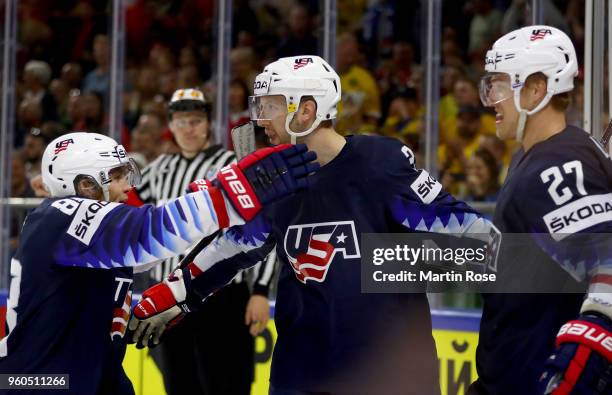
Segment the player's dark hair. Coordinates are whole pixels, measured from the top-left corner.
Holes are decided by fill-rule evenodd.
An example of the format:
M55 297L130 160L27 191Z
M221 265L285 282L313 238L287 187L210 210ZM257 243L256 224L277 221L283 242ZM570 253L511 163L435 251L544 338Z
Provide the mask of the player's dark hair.
M562 112L566 111L569 107L571 103L571 97L570 92L564 92L552 96L550 103L553 108L557 111ZM526 79L525 84L526 85L532 84L540 81L547 82L547 77L543 73L539 72L531 75Z

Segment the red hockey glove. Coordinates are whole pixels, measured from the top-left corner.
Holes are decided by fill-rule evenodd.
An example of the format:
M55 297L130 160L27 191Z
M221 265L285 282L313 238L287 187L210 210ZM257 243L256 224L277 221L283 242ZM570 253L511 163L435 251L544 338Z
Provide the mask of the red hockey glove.
M153 286L145 291L142 295L142 300L133 308L133 313L128 326L129 331L128 340L131 343L136 343L136 348L153 347L159 343L161 337L165 331L171 328L178 323L189 309L185 303L186 290L181 275L181 270L178 270L173 273L164 281Z

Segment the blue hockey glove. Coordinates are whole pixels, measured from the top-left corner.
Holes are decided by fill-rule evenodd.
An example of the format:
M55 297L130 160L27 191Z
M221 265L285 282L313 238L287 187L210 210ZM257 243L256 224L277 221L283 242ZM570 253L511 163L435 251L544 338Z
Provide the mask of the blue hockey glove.
M320 166L313 162L316 158L316 154L308 150L304 144L291 145L285 144L276 147L260 149L242 159L236 164L232 164L221 169L212 182L205 180L196 180L188 186L190 190L210 189L211 186L221 188L239 215L247 221L253 218L261 210L262 206L308 186L308 177Z
M612 394L612 323L609 318L589 313L581 316L578 320L571 321L562 326L557 336L556 344L557 348L555 352L548 360L540 381L544 390L544 394L561 395L575 395L582 394L597 395Z

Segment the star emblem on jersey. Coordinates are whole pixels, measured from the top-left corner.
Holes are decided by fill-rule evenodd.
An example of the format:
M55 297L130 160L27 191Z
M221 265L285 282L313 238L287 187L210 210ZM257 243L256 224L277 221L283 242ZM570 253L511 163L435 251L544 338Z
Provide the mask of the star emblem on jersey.
M284 250L298 280L304 283L308 280L319 282L324 282L336 254L340 253L344 259L360 258L360 253L356 229L354 221L340 221L289 226L285 234L284 243Z

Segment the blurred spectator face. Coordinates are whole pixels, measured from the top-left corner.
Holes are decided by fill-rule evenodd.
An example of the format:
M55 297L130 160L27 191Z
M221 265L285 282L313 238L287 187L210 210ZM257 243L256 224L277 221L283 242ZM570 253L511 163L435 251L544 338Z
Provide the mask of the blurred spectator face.
M38 79L32 71L25 71L23 76L25 88L28 90L33 90L39 87L40 85Z
M184 87L196 87L200 85L199 75L196 67L192 65L193 66L187 66L180 69L178 73L178 77L177 81L179 86Z
M67 112L68 116L72 122L74 122L82 118L83 114L81 100L80 90L74 89L69 92L68 104L67 107Z
M442 79L442 86L446 93L452 92L455 83L461 75L461 71L458 68L450 66L446 66L443 70Z
M40 129L43 135L46 136L46 141L51 141L57 137L61 135L66 131L65 128L61 123L53 121L47 121L42 124Z
M94 60L98 66L104 67L108 65L110 57L110 45L108 37L103 35L99 35L95 37L93 47L93 54Z
M46 143L44 139L40 135L36 136L31 133L28 133L25 138L23 150L23 155L26 161L32 163L39 162L42 158L43 154L46 147Z
M488 183L491 178L491 174L484 161L481 157L477 156L471 156L467 170L469 175L473 176L480 180L482 184L483 183Z
M146 97L151 97L157 93L159 86L159 79L155 69L149 67L145 67L140 70L138 75L138 79L137 86L139 91Z
M453 90L453 94L458 106L469 105L479 106L479 94L477 89L475 85L468 81L460 79L456 81Z
M479 156L474 155L469 159L466 171L466 178L469 182L467 184L471 194L478 196L485 194L491 181L492 176L484 160Z
M39 126L42 122L43 115L43 111L41 105L37 102L33 100L24 99L21 103L19 107L18 114L18 118L19 122L22 126L29 127Z
M464 139L471 140L476 136L481 125L480 117L476 114L470 113L459 113L457 117L457 132L460 137Z
M189 111L187 112L177 112L173 114L169 125L177 143L184 155L189 156L195 154L208 146L209 130L209 123L205 114L199 111Z
M416 98L411 98L397 97L391 102L389 114L403 119L416 117L419 109L419 106Z
M458 45L455 41L446 40L443 41L441 50L442 54L442 61L444 65L451 65L457 67L463 66L463 62L462 58L461 51Z
M21 195L25 189L28 181L26 175L25 162L20 154L13 154L12 158L11 189L11 196L16 197Z
M340 73L346 72L357 61L359 54L358 42L354 36L350 34L344 34L338 38L337 45L337 58L338 69Z
M489 135L484 135L480 137L479 147L480 147L490 152L495 158L497 162L502 162L505 154L506 148L505 143L501 140L495 136Z
M55 79L51 81L49 86L49 90L54 97L57 103L64 103L68 96L69 90L67 84L63 80L59 79Z
M144 114L139 118L138 123L132 134L131 145L133 150L144 155L148 162L152 161L158 154L158 150L161 138L164 128L162 122L156 115Z
M291 9L289 20L289 27L292 34L298 37L305 36L309 28L310 17L306 8L302 6L296 6Z
M243 30L238 33L237 38L237 43L236 47L254 47L256 39L255 35L253 33L246 31Z
M179 66L183 67L188 66L196 66L197 63L195 53L193 48L191 47L183 47L180 52L179 61Z
M49 65L46 62L34 60L25 64L24 71L24 83L27 90L33 90L44 89L50 81L51 77L51 70Z
M177 77L176 73L169 73L162 76L160 80L160 91L162 95L169 98L172 96L173 92L177 90Z
M153 46L149 55L149 63L161 74L166 74L174 71L175 58L169 48L158 44Z
M254 58L254 52L252 48L240 47L242 48L236 48L231 50L230 55L231 73L235 76L243 79L247 78L249 73L253 70Z
M244 84L237 81L235 81L230 84L229 95L229 105L232 111L243 111L247 108L247 104L248 92Z
M75 88L80 87L81 83L82 75L82 71L81 66L77 63L67 63L62 67L61 74L61 79L66 83L69 88Z
M411 44L407 42L398 42L393 45L393 61L398 67L405 68L409 68L413 64L414 58L413 53L413 49Z
M494 193L499 190L499 183L498 179L499 175L499 167L491 153L482 149L478 149L468 161L468 164L466 168L466 176L467 186L470 194L477 197L483 197L488 194Z
M103 112L102 103L100 99L96 94L91 93L87 93L81 96L81 108L83 116L88 119L93 120L100 120Z
M145 103L142 110L143 113L147 114L151 113L156 115L159 119L164 120L166 119L166 101L163 95L156 95L153 100Z

